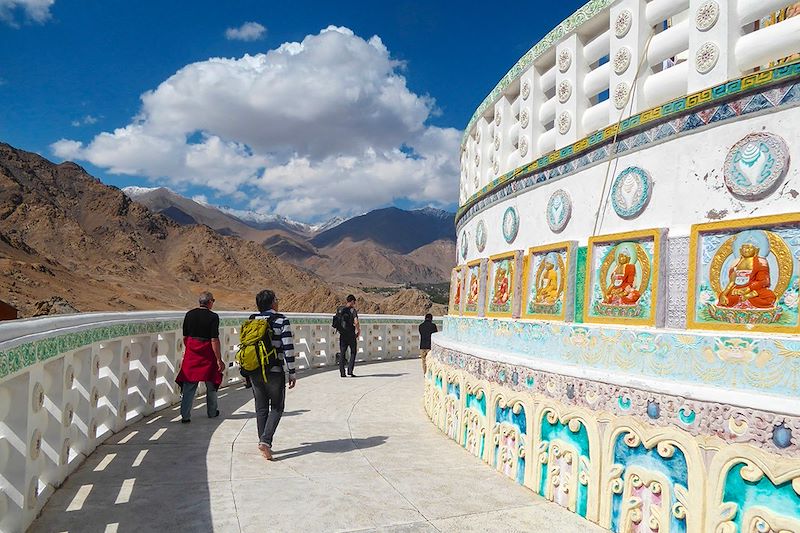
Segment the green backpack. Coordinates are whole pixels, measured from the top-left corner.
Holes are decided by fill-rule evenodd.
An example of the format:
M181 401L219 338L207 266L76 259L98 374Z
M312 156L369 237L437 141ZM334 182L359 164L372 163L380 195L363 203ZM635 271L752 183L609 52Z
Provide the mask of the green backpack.
M267 379L267 370L270 366L270 360L279 361L277 352L272 342L272 325L266 317L254 318L260 315L252 315L249 319L243 322L240 331L239 349L236 355L236 360L244 372L251 372L261 368L265 383Z

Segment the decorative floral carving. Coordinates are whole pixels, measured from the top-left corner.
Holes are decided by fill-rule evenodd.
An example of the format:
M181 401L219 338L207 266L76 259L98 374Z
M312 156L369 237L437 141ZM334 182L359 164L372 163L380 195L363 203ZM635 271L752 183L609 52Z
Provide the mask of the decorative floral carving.
M504 213L502 225L503 236L506 242L510 244L516 239L519 228L519 217L517 211L514 207L508 207Z
M572 60L572 56L570 50L566 48L562 48L559 52L558 57L558 68L561 73L566 73L569 69L571 65Z
M496 134L494 140L494 146L495 150L499 150L500 149L501 139L499 134Z
M527 128L529 123L529 113L527 109L523 109L520 114L520 124L522 128Z
M711 71L715 66L719 58L720 51L716 43L709 41L700 46L695 55L695 63L697 71L702 74L705 74Z
M613 60L613 66L614 72L618 75L623 74L629 68L632 56L630 48L624 46L619 48L615 54Z
M567 80L562 80L559 84L557 90L558 99L561 104L566 103L570 99L572 92L572 87L571 83Z
M724 165L724 179L726 185L733 195L742 200L760 200L772 192L783 180L788 170L790 159L788 147L786 143L780 136L766 132L760 132L747 135L733 146L728 153Z
M622 218L628 219L636 217L644 210L648 203L652 192L652 180L646 171L638 167L628 167L621 172L613 182L611 190L611 197L612 205L616 213Z
M558 129L559 133L563 135L569 132L571 128L572 119L570 113L566 111L560 113L558 120Z
M624 108L628 102L629 92L629 88L627 83L623 82L619 82L615 87L613 93L613 99L615 107L620 110Z
M495 114L495 125L498 126L501 124L502 119L502 115L500 112L496 111Z
M633 20L633 16L630 10L625 9L618 14L614 24L614 30L616 38L622 38L626 36L630 29L632 25Z
M708 0L700 5L697 11L695 20L697 29L700 31L707 31L715 25L719 17L720 11L719 4L714 0Z
M481 141L481 132L480 130L476 130L475 139L476 137L476 143L478 143L478 145Z
M499 163L496 161L494 161L492 168L495 175L499 174Z
M571 218L572 210L571 198L565 190L559 189L552 194L547 205L546 217L550 228L554 233L560 233L566 226Z
M521 93L523 100L527 100L530 95L530 83L528 80L524 80L522 84L521 89Z
M524 157L527 155L529 146L528 143L527 137L523 136L521 136L519 142L519 151L521 156Z
M477 168L480 164L480 155L476 153L474 159L475 165Z

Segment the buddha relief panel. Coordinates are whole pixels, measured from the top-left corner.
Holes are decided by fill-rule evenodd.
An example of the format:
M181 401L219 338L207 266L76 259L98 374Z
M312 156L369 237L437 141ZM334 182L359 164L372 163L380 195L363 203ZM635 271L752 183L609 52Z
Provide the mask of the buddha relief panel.
M479 310L481 277L481 262L478 260L468 264L465 274L465 290L466 290L463 315L477 315Z
M512 317L514 310L515 293L517 290L519 269L521 256L520 252L510 252L490 257L488 264L487 294L486 307L486 315L496 317Z
M737 329L794 332L798 330L798 302L800 295L797 264L800 257L800 217L782 216L698 225L693 226L690 273L690 292L687 312L690 327L710 329Z
M639 324L644 325L655 325L660 318L659 314L661 254L660 255L661 233L656 230L644 231L596 237L589 239L589 257L587 261L587 280L585 300L584 318L586 322Z
M528 255L524 277L525 288L523 292L524 296L522 318L560 320L572 320L574 304L574 288L573 284L575 264L576 242L563 242L557 244L531 248Z
M457 316L461 314L461 304L463 300L464 292L464 279L465 267L457 267L452 270L450 287L449 310L449 314Z

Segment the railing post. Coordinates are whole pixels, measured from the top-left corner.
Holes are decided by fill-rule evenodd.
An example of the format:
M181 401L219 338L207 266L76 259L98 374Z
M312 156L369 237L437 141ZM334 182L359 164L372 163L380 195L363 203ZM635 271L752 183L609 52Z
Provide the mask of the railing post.
M645 56L647 42L653 30L647 23L645 11L646 5L645 0L622 0L610 8L610 59L612 66L610 71L609 96L612 104L609 108L609 124L614 124L619 120L643 110L645 106L644 83L651 71ZM639 63L643 63L637 78L636 74ZM629 102L631 96L633 101Z
M584 78L588 71L588 67L584 55L584 46L578 35L573 33L557 45L556 50L556 116L555 120L556 138L556 149L572 144L584 135L582 120L583 115L590 104L585 97L584 84Z
M735 48L736 42L742 34L742 27L739 21L737 6L739 0L690 0L690 27L688 83L688 93L692 93L727 81L740 75L736 65Z

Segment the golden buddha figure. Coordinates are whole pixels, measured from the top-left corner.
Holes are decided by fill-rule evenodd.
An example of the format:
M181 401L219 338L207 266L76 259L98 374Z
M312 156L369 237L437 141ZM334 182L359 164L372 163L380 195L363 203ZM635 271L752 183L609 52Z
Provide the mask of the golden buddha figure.
M475 272L470 272L470 286L469 291L467 297L467 303L472 304L477 303L479 294L479 285L478 274Z
M776 301L776 294L771 290L770 267L765 256L768 252L769 244L766 236L756 231L748 231L740 234L736 241L739 251L739 256L728 270L728 282L724 289L718 294L718 307L749 309L755 308L760 309L772 308Z
M558 273L556 269L557 261L557 257L555 253L549 253L543 261L543 268L537 281L537 286L535 302L550 305L554 304L559 296L559 292Z
M604 295L603 303L613 305L635 305L641 297L641 293L636 288L636 281L637 269L635 264L631 262L631 252L628 248L624 248L617 253L616 262L616 266L612 272L610 278L610 283Z
M499 306L505 305L510 298L509 268L506 262L498 264L495 274L494 287L494 297L492 303Z

